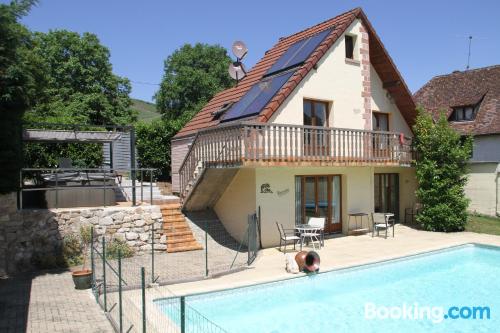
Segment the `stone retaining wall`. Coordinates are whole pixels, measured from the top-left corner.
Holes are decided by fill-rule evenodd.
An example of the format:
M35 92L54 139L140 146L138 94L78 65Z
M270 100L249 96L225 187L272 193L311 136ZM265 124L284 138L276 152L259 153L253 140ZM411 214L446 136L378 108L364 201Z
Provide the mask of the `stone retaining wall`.
M60 250L63 238L69 234L78 234L81 226L92 225L97 236L105 235L107 239L117 238L123 240L137 252L149 251L151 247L151 228L155 227L155 249L163 252L166 248L166 238L161 236L162 224L162 215L158 206L87 208L44 209L17 211L16 206L16 193L4 195L0 195L0 276L33 269L34 262L34 256L50 256Z

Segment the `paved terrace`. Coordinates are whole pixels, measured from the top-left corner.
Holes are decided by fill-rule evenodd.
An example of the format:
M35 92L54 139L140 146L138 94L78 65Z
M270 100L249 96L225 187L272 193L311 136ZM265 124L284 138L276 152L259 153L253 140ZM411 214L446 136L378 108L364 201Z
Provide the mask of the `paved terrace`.
M69 272L53 272L0 281L0 332L112 332L112 328L89 291L75 291ZM405 226L396 225L396 238L372 238L368 235L343 237L337 237L325 240L325 247L319 251L321 258L321 270L324 271L369 263L470 243L477 243L500 246L500 236L464 232L460 233L435 233L415 230ZM276 249L265 249L250 269L212 279L157 287L148 290L147 299L151 301L157 298L217 290L295 277L302 275L285 273L285 263L283 254ZM140 308L140 290L131 290L124 293L124 301L127 317L126 322L133 322L134 331L140 328L140 315L135 310ZM162 323L163 317L152 305L148 305L148 321Z
M321 258L321 271L325 271L376 262L469 243L478 243L482 244L500 246L500 236L473 233L469 232L449 233L441 233L416 230L403 225L396 225L395 235L394 239L389 235L387 239L380 237L371 238L371 234L359 236L342 236L326 239L324 248L318 251ZM214 279L159 287L157 291L166 296L189 294L230 288L258 283L273 281L299 276L304 273L292 274L285 272L285 256L275 248L262 250L259 257L251 268L246 270ZM311 250L308 246L303 250ZM294 249L289 244L288 249ZM294 255L296 252L290 251Z

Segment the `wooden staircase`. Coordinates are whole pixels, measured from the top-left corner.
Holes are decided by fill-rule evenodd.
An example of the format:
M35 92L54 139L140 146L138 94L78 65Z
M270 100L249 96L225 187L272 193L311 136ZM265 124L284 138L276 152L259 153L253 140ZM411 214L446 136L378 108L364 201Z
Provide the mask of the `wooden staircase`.
M189 225L186 220L186 219L181 210L181 203L170 203L159 206L163 217L163 232L166 236L167 240L167 253L190 251L203 249L203 247L197 242Z

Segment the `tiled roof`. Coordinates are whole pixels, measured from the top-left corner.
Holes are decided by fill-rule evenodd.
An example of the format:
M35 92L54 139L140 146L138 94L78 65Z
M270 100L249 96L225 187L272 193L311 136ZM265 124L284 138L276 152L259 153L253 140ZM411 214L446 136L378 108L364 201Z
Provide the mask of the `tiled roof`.
M475 105L481 101L480 107L473 121L451 122L451 126L462 133L468 133L476 135L491 134L500 134L500 65L464 71L457 71L447 75L437 76L432 79L419 90L415 93L414 97L417 104L422 106L428 111L432 113L436 120L443 110L448 118L455 107L460 106Z
M177 133L176 138L192 135L201 129L217 125L220 121L213 119L212 112L217 111L224 104L231 101L236 102L255 84L259 81L266 72L291 45L300 40L311 36L321 31L334 27L332 31L288 81L283 86L256 118L260 122L266 122L292 92L300 82L356 18L361 19L368 30L370 41L370 57L376 59L376 63L372 62L375 69L384 83L389 83L390 87L387 88L394 96L396 102L407 122L412 125L415 114L415 109L411 95L407 87L365 15L359 7L294 34L280 39L276 45L265 53L264 57L249 71L247 75L237 86L221 92L217 95Z

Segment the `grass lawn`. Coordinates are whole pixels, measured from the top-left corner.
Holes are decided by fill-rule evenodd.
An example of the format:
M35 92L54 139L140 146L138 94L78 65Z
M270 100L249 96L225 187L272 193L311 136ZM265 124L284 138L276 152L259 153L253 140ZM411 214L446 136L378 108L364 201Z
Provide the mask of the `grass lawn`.
M152 103L136 99L132 99L132 103L131 108L137 110L138 112L138 119L145 122L150 122L161 117L161 114L156 110L156 106Z
M464 230L479 233L483 233L496 235L500 235L500 218L493 217L481 215L469 215L468 222Z

